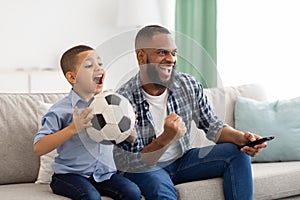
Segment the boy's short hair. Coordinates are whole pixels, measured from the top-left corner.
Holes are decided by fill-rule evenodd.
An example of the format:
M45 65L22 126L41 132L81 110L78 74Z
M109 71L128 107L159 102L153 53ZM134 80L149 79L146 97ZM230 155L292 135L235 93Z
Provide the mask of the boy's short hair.
M149 25L144 27L140 30L139 31L136 36L135 41L135 48L136 50L140 49L147 48L145 45L145 40L151 39L155 34L160 33L171 34L171 32L167 29L161 26L157 25Z
M85 45L79 45L74 47L73 47L66 51L62 56L60 62L61 68L65 76L68 71L73 71L77 62L77 55L82 52L91 50L95 50L93 48Z

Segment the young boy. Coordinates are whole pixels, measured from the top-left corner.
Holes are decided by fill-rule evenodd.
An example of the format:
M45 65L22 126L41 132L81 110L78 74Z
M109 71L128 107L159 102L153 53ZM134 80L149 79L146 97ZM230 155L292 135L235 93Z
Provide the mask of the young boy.
M52 189L53 193L75 199L101 199L101 195L109 196L114 199L126 199L130 200L141 199L141 194L139 188L134 183L123 177L116 174L116 168L112 156L113 145L97 143L90 139L85 128L92 127L91 120L93 116L88 114L93 110L87 106L89 100L96 94L101 93L105 76L101 60L93 48L84 45L80 45L72 48L65 52L61 59L61 68L68 82L73 86L68 96L67 96L52 106L42 119L42 128L35 134L34 141L34 151L36 155L40 156L49 152L57 148L58 155L53 164L54 174L50 185ZM127 142L132 142L136 139L133 135L127 138Z

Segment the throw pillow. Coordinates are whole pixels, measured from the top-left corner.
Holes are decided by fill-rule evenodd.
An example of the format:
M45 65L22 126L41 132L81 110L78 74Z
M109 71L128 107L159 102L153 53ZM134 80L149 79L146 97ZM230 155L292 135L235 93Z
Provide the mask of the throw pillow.
M236 101L235 110L235 128L242 131L249 131L257 134L261 136L267 136L271 135L275 136L275 139L267 143L268 146L257 156L251 159L254 162L264 162L287 161L291 161L300 160L300 97L287 100L279 100L275 102L262 102L242 97L238 97Z
M40 166L38 175L37 179L35 183L42 184L49 184L51 181L52 176L53 172L51 165L53 163L54 159L57 155L57 153L56 149L40 157ZM39 102L38 113L37 111L38 127L40 130L41 126L41 119L44 115L49 109L52 105L52 104L41 102Z

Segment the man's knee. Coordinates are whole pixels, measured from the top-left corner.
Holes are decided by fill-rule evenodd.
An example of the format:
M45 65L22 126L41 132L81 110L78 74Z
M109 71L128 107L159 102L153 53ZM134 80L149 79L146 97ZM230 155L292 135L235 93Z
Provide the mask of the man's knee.
M144 173L139 173L133 174L135 173L126 173L126 175L125 176L137 184L141 190L146 199L154 199L152 200L159 199L177 199L177 193L173 183L170 178L167 172L161 169L153 171Z
M228 143L228 144L230 151L231 153L232 151L232 156L234 156L234 159L240 160L238 161L247 165L249 165L251 163L251 159L250 156L240 150L237 146L237 145L230 143Z

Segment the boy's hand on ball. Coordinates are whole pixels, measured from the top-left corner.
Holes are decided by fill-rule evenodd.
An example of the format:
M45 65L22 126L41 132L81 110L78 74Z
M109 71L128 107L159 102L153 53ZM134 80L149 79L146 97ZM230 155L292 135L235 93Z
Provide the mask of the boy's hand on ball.
M172 113L166 117L164 127L164 133L168 135L169 139L176 141L185 135L186 131L186 127L185 124L180 116L175 113Z
M74 109L72 122L71 125L72 127L73 125L76 130L76 134L77 133L81 132L84 128L87 128L92 126L91 120L93 117L93 115L90 115L92 108L88 107L87 107L80 113L78 113L78 109L76 106Z

